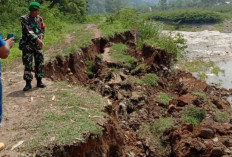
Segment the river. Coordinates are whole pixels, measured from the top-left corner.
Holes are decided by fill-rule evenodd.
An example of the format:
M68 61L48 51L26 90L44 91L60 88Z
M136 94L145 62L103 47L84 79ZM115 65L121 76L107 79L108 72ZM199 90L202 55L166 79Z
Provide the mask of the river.
M207 83L212 84L216 84L221 87L223 87L227 89L232 89L232 33L222 33L218 31L213 31L203 30L205 31L196 32L176 31L176 33L178 32L184 35L184 37L187 41L188 49L187 47L187 52L185 56L187 57L189 61L194 60L212 61L219 67L225 72L219 72L218 76L214 74L209 71L206 72L207 80L206 78ZM196 76L194 73L192 74Z

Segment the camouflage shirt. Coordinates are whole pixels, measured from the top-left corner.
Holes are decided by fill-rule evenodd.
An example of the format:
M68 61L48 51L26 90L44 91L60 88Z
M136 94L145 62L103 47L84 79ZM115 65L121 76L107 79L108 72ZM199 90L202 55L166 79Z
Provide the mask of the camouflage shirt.
M25 16L21 16L20 21L21 19L22 31L22 39L20 40L19 47L20 50L38 50L43 49L38 45L37 38L43 39L45 30L45 25L43 21L42 17L38 16L36 17L32 17L29 15L23 15Z

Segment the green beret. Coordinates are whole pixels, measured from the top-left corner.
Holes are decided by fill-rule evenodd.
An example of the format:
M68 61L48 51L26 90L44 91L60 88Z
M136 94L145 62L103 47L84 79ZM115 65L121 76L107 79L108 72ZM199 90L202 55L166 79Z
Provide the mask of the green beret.
M35 11L40 9L40 4L37 2L31 2L28 8L29 8L30 11Z

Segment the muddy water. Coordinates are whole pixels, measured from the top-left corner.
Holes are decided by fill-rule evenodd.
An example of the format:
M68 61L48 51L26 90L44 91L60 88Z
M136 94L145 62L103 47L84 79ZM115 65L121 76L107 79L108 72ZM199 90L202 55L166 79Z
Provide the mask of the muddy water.
M221 33L217 31L210 31L204 30L206 31L195 32L191 32L179 31L179 33L183 34L185 39L187 40L187 46L188 44L187 52L185 55L188 59L189 60L197 60L210 61L214 61L216 65L220 67L220 69L224 70L225 71L218 74L220 75L217 76L209 72L206 72L207 78L207 82L211 84L215 84L221 87L223 87L227 89L231 89L232 87L232 33Z

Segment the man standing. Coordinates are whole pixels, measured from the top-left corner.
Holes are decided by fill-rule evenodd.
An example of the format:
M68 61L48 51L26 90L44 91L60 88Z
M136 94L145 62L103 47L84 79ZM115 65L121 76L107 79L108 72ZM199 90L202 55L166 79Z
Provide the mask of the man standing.
M0 58L4 59L8 57L10 50L11 47L13 46L14 42L13 38L7 39L5 42L2 38L0 34ZM1 59L0 62L0 126L1 128L2 116L2 109L3 99L2 90L1 75ZM1 143L0 141L0 152L3 148L4 150L4 143Z
M35 66L35 76L37 80L37 87L42 88L46 87L46 85L42 83L42 79L44 76L43 68L44 58L42 50L42 48L44 44L42 40L43 40L44 36L45 26L44 22L42 18L39 14L40 4L37 2L31 2L29 6L30 14L28 15L21 16L22 34L22 38L20 41L19 45L19 49L23 51L22 58L24 67L25 66L23 79L26 81L26 85L23 90L23 91L27 91L32 88L31 83L33 76L31 73L33 68L32 66L33 64L33 58L34 56Z

